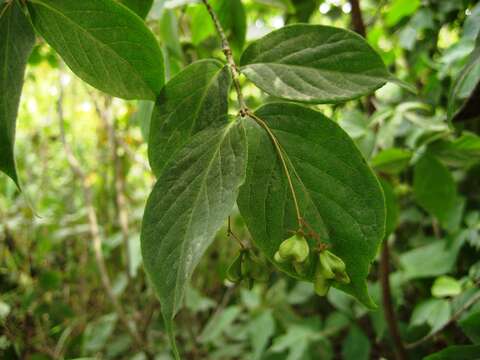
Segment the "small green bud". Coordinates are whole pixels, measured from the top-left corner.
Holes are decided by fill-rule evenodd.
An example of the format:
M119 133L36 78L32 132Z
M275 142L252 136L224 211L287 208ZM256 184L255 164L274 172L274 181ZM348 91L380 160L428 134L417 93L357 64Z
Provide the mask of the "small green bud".
M226 276L228 280L234 283L237 283L241 281L243 277L242 272L242 265L244 254L245 253L241 251L236 257L227 270L227 276Z
M294 261L298 263L304 262L308 258L309 252L309 247L308 243L304 237L297 234L288 239L283 241L280 246L278 252L280 257L285 260L290 261Z

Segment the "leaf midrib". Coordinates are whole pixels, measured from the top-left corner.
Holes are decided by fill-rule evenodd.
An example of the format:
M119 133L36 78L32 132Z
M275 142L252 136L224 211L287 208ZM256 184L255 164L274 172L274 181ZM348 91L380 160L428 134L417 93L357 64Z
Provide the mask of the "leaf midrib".
M231 128L235 125L237 125L237 121L233 121L224 129L223 133L218 142L215 150L212 154L212 156L204 172L204 175L201 181L200 188L194 201L189 214L189 218L186 227L187 231L185 231L181 247L181 251L180 255L181 259L180 263L183 264L184 262L185 247L187 242L185 236L190 228L193 217L191 215L197 207L200 196L202 193L206 184L207 175L210 171L214 161L217 157L221 147L227 136L230 132ZM180 271L177 271L174 291L172 315L171 313L170 318L172 320L176 313L177 302L178 294L180 287L178 286L179 282Z
M369 75L365 75L361 73L357 72L342 71L336 70L328 70L324 68L320 67L321 68L315 67L309 67L304 65L292 64L277 63L271 62L256 62L258 63L253 63L242 66L241 70L249 67L253 67L258 65L262 66L266 66L275 67L273 66L282 67L289 67L300 68L303 70L323 72L328 73L339 74L356 75L362 78L374 78L381 79L387 81L387 77ZM376 69L371 69L374 70Z

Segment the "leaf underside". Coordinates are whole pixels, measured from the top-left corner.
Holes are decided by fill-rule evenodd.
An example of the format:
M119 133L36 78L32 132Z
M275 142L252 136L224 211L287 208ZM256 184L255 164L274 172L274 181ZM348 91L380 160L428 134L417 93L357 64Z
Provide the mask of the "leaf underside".
M14 149L16 120L20 98L22 90L25 69L28 57L33 47L35 41L35 37L31 26L16 1L0 5L0 54L0 166L0 170L6 174L19 186L14 157Z
M226 122L228 110L228 93L232 82L228 68L216 60L202 60L188 66L164 86L157 100L150 126L149 145L149 160L154 173L159 176L164 168L177 151L182 148L191 136L212 124Z
M369 270L385 231L385 207L382 191L376 178L347 134L336 124L316 111L295 104L277 103L267 105L257 110L256 115L267 124L280 142L290 169L303 217L320 236L322 241L330 244L332 251L344 260L352 283L339 287L354 296L369 308L375 306L367 291L366 280ZM270 139L264 130L251 120L246 124L249 156L246 180L241 189L238 204L254 242L271 261L281 242L293 231L297 229L295 213L292 200L280 162ZM297 278L312 281L313 269L304 276L296 274L293 268L281 265L282 270ZM311 246L315 243L310 238ZM312 265L316 259L311 258Z
M316 25L304 25L296 24L279 29L252 43L245 51L241 59L241 69L244 74L261 89L273 96L284 99L310 103L336 103L356 98L369 93L384 85L390 76L381 58L368 44L364 39L357 34L347 30L332 27Z
M164 72L163 55L154 36L141 19L123 6L111 0L32 0L28 2L28 7L34 27L42 36L60 55L73 72L83 80L96 88L114 96L126 99L139 99L154 100L164 83Z
M169 326L181 306L183 296L187 282L200 259L233 208L238 194L238 189L244 180L246 163L246 139L243 124L237 120L220 127L210 128L196 134L183 149L178 152L175 158L166 168L156 184L148 200L143 221L141 242L145 269L156 291L162 306L162 313Z

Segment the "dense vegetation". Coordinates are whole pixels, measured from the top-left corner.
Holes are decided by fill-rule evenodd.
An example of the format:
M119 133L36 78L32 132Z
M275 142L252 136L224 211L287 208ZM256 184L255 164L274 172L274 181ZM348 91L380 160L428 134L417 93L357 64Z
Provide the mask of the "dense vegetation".
M0 359L340 359L479 359L480 349L480 2L472 0L118 0L0 0Z

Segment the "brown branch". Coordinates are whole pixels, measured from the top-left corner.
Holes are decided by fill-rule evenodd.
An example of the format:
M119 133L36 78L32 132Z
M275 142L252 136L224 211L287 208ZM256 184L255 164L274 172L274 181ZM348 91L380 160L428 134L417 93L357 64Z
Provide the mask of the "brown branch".
M94 253L97 266L100 274L101 282L107 295L111 302L117 315L127 331L134 341L137 346L145 351L145 345L136 329L134 325L129 319L113 290L102 251L102 240L96 212L94 206L94 198L92 189L87 177L73 151L66 139L63 106L63 95L64 93L63 86L60 81L59 86L59 97L57 103L57 110L60 132L60 137L68 163L72 171L80 181L83 192L84 200L87 211L87 215L90 235L92 239Z
M476 294L468 301L450 318L448 322L443 325L442 327L418 340L412 343L405 344L406 349L411 349L416 347L432 339L440 333L444 331L449 325L457 321L461 317L463 313L476 303L480 301L480 292ZM477 282L476 286L480 285Z
M359 3L359 0L349 0L349 2L351 6L351 14L352 26L355 32L356 32L362 36L362 37L366 37L366 29L362 14Z
M366 28L365 24L361 10L359 0L349 0L351 7L351 19L353 30L366 39ZM375 111L375 106L373 102L373 94L367 97L365 106L367 111L371 116Z
M385 239L382 249L380 263L379 276L381 284L384 313L388 328L394 343L396 359L399 360L404 360L409 359L401 337L396 316L393 305L390 286L389 275L389 250L388 243Z

